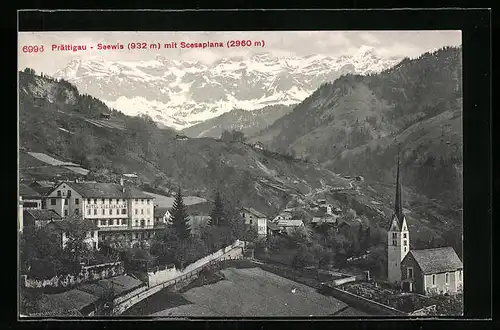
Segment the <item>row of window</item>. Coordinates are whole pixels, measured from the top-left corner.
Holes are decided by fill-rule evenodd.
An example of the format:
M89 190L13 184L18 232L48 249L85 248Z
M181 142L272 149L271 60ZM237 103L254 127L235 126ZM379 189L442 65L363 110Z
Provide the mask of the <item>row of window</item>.
M121 213L122 215L126 215L127 213L127 209L121 209ZM113 215L113 209L108 209L109 211L109 215ZM94 212L92 213L95 215L97 215L98 211L97 209L93 209ZM91 215L91 209L87 209L87 215ZM102 209L102 215L106 215L106 209ZM120 213L120 209L116 209L116 215L119 215Z
M445 273L445 284L449 284L449 273ZM436 284L436 274L433 274L432 277L432 285L435 286ZM458 281L462 281L462 272L461 269L458 273Z
M93 199L87 199L87 203L90 204L95 204L97 203L97 199L95 198ZM116 201L117 205L121 200L124 204L126 201L126 199L116 199ZM102 197L101 202L103 205L107 199L108 201L108 199L103 198ZM109 199L109 205L110 204L112 204L115 199Z
M128 221L129 220L125 218L123 219L106 219L94 220L96 225L105 226L126 225L127 225ZM152 220L148 219L141 219L140 221L136 219L135 222L135 226L145 226L146 224L149 226Z
M130 234L129 238L136 239L149 239L153 237L155 233L151 232L140 232L138 233L130 233ZM105 239L107 235L105 234L101 234L100 237L101 240L105 240Z
M392 233L392 239L397 239L397 233ZM407 233L403 233L403 238L407 238Z

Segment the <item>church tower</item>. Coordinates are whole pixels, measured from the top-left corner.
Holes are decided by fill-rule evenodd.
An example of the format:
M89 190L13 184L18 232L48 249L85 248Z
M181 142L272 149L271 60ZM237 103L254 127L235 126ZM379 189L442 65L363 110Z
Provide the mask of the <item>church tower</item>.
M410 247L410 241L408 227L404 214L403 214L401 185L400 178L400 167L399 154L398 157L396 185L395 207L394 214L392 217L391 224L387 236L387 273L389 282L395 283L401 281L401 274L400 263L409 251Z

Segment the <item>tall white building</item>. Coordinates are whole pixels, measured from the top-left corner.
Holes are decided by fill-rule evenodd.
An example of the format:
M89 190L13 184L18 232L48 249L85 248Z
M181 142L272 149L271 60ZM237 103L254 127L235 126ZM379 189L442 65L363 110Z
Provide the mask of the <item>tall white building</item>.
M81 215L84 220L93 222L98 229L99 240L104 240L112 236L128 239L131 243L150 238L154 235L155 228L154 223L154 198L137 189L124 186L123 184L88 182L63 182L55 187L48 195L46 203L48 209L52 209L65 218L72 214Z

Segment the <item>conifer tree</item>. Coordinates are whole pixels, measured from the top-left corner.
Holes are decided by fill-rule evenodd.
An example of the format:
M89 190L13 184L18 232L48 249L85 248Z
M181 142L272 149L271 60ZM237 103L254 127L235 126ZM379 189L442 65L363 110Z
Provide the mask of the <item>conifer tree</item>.
M223 226L228 224L227 222L226 215L224 211L224 207L222 198L219 191L217 191L215 195L214 202L214 206L210 213L210 216L209 225L214 226Z
M186 210L186 206L184 204L180 187L179 188L173 205L172 212L172 227L174 228L180 239L186 239L190 238L191 234L191 230Z

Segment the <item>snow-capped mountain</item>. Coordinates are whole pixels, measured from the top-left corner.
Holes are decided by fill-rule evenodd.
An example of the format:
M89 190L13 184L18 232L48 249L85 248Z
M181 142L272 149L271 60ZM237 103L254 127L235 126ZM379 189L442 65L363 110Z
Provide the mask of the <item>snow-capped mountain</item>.
M363 74L379 72L396 64L400 59L384 59L376 55L372 48L364 46L353 56L342 56L335 58L322 55L313 55L302 57L276 57L269 53L261 53L245 58L238 57L221 59L209 65L196 61L179 61L160 56L148 61L107 61L102 58L74 59L52 76L62 78L75 84L81 92L89 94L102 100L109 106L130 115L147 114L161 124L178 129L185 128L220 115L233 109L255 110L270 105L290 105L299 103L308 96L324 82L331 81L346 73L356 73Z

